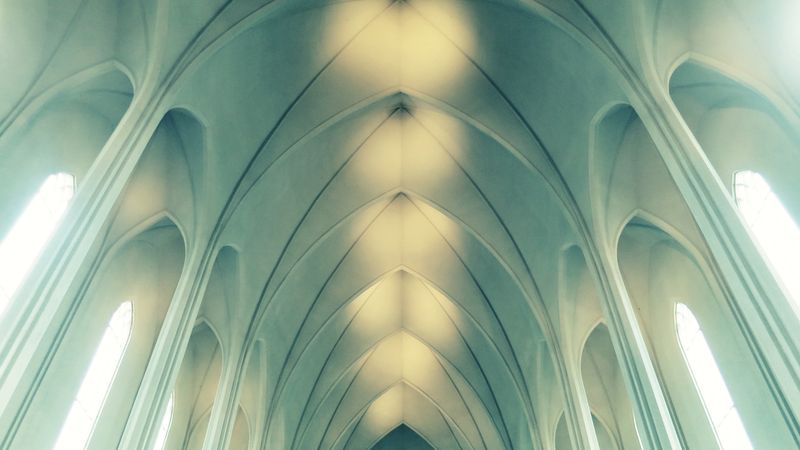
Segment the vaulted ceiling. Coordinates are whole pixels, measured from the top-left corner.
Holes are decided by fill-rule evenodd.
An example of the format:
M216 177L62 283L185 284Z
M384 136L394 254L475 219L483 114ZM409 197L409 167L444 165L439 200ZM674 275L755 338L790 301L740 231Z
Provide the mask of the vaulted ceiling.
M109 246L146 228L178 227L188 253L207 246L216 258L200 314L214 328L224 350L236 345L263 351L264 409L261 417L266 448L368 448L382 441L422 439L434 448L541 448L541 438L563 407L559 387L565 350L583 338L563 334L565 291L564 249L579 247L590 256L610 245L629 211L616 210L611 180L653 174L654 190L629 195L653 198L675 190L661 166L650 171L615 165L620 136L595 136L598 120L647 86L665 88L675 60L690 51L705 51L723 58L734 34L721 29L702 34L707 17L740 20L713 1L451 0L367 0L355 1L279 0L123 2L77 1L19 3L0 13L0 34L28 36L27 49L4 45L4 53L25 62L4 75L20 82L1 83L0 107L9 128L38 101L89 109L107 119L107 132L152 121L153 137L138 144L147 147L104 238ZM684 205L670 205L689 240L704 245ZM595 140L617 141L614 153L591 152ZM619 116L620 129L642 127L633 113ZM79 185L95 154L75 163ZM566 290L592 290L590 277L585 276ZM738 55L758 55L749 45L737 48ZM747 1L737 1L733 11L748 11Z

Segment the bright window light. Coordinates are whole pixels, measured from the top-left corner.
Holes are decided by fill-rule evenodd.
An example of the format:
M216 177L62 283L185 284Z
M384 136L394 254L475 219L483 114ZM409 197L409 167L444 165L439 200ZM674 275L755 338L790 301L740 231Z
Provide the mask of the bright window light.
M75 191L74 177L65 173L59 173L50 176L46 179L9 231L0 243L0 314L4 311L10 299L23 281L56 228L68 205Z
M108 324L74 401L53 450L81 450L86 447L118 368L130 336L130 332L132 324L132 306L130 301L126 301L116 310Z
M164 450L166 443L168 433L171 423L173 412L174 396L174 392L170 397L164 414L162 418L158 433L153 450Z
M714 429L720 445L723 450L752 450L753 448L724 380L697 320L687 306L683 304L678 304L676 310L677 333L679 342L688 366Z
M776 275L796 304L800 301L800 279L797 275L797 269L800 265L800 230L791 216L774 193L764 178L758 173L751 171L742 171L735 174L734 183L734 192L737 205L756 242L762 250Z

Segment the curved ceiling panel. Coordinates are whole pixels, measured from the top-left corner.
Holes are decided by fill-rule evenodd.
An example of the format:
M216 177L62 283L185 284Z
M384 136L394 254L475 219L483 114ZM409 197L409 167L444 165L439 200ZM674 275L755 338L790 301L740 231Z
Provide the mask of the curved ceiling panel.
M536 62L520 55L508 58L508 68L493 62L493 46L507 46L506 37L486 29L488 16L512 17L516 34L523 39L553 39L570 48L577 45L558 28L515 7L457 2L334 2L270 15L230 39L191 71L181 88L189 109L210 111L207 121L218 122L233 108L247 107L251 115L209 137L211 147L236 140L217 171L220 241L241 247L243 278L255 281L242 287L241 298L253 298L248 339L267 342L267 408L262 439L267 446L294 448L366 448L403 423L436 448L540 448L534 405L537 401L536 362L547 358L556 334L546 312L548 299L555 298L557 267L552 263L573 235L575 200L547 145L568 146L568 142L544 141L531 120L552 97L553 92L527 92L524 99L508 94L520 87L513 78L520 70L534 76L540 62L559 66L578 63L543 50ZM249 70L230 72L243 54L251 55ZM195 95L197 89L216 94L203 97Z
M766 20L750 23L747 1L629 0L73 0L0 1L0 53L9 69L0 86L0 153L6 154L7 193L0 192L0 230L10 227L26 196L51 172L70 172L81 187L63 225L39 263L47 275L32 277L22 295L35 302L15 308L10 320L32 328L7 342L14 349L38 348L30 356L6 358L12 407L0 408L0 422L15 426L6 441L39 448L34 400L49 402L53 351L82 318L82 294L103 267L100 255L147 228L181 237L184 276L169 272L175 300L162 306L158 346L139 345L136 355L151 355L122 443L146 436L178 355L188 346L175 397L176 427L170 440L221 448L233 433L236 447L304 449L390 448L406 443L420 448L537 449L590 437L591 416L626 447L635 443L634 408L651 443L670 430L657 423L665 408L639 334L636 310L630 308L616 267L617 233L633 214L664 221L706 253L735 255L732 266L723 260L709 274L729 277L746 273L752 281L719 284L735 308L734 323L755 352L771 343L761 326L738 316L752 309L742 302L763 277L726 247L747 237L716 219L722 198L704 186L714 173L705 173L697 142L723 176L764 152L767 143L781 159L790 139L766 139L797 124L790 103L778 102L789 63L731 56L752 54ZM713 138L744 117L759 119L738 131L744 140L753 126L764 132L750 153ZM785 159L775 191L791 198L792 161ZM780 375L785 360L767 351L756 362ZM109 431L88 447L103 448L116 437ZM775 379L776 411L790 404L778 398L784 382ZM187 323L204 323L190 339ZM42 331L65 317L57 332ZM605 316L610 329L594 326ZM51 383L66 396L70 387Z

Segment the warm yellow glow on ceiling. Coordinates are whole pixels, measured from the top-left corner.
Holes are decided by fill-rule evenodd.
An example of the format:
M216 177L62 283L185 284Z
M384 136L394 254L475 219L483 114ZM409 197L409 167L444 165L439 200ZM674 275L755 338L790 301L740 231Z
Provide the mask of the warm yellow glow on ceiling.
M468 20L464 20L462 11L455 2L437 2L437 15L446 18L446 23L435 25L420 14L414 2L396 1L388 6L364 28L357 32L353 31L352 20L345 14L332 14L326 25L327 29L325 42L351 42L338 58L337 63L346 70L354 81L369 84L378 82L400 90L407 88L415 91L435 93L449 90L457 86L465 68L470 64L465 54L473 48L474 37Z

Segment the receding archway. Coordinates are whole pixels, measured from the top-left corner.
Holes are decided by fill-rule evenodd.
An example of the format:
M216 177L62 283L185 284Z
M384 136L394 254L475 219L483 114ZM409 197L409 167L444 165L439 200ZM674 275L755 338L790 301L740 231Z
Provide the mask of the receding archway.
M634 423L632 404L620 370L619 365L606 324L600 323L592 331L586 340L581 358L581 372L588 401L594 416L595 430L601 449L610 448L618 448L617 441L624 449L636 449L641 447ZM598 429L598 417L602 423L607 424ZM610 440L603 436L604 431Z

